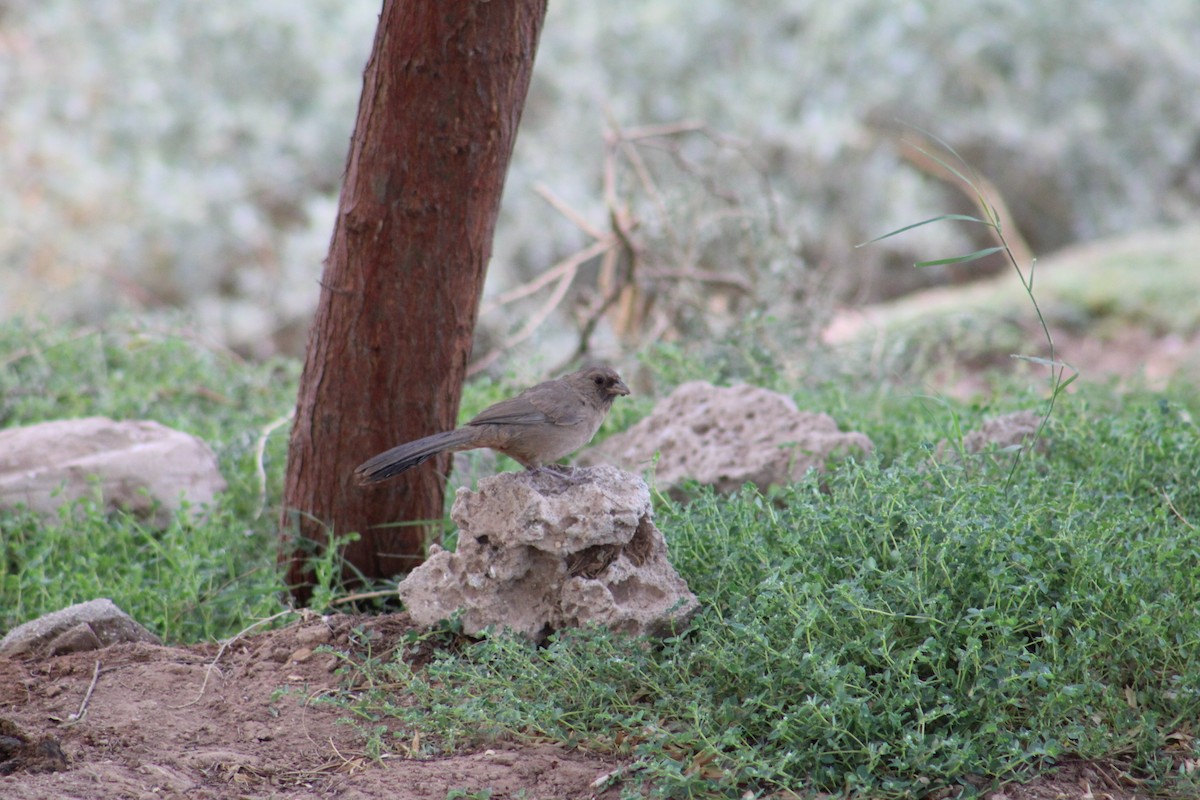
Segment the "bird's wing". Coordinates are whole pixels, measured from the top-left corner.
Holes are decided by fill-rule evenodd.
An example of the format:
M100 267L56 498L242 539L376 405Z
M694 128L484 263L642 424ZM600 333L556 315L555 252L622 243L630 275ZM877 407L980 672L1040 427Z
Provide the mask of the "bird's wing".
M587 407L578 393L566 385L559 383L550 391L529 392L528 401L542 412L545 418L559 426L571 426L583 423L587 415Z
M525 425L542 424L548 421L547 415L526 397L523 395L505 400L487 408L467 423L472 426L484 424L506 424Z
M585 418L585 406L574 397L565 396L574 393L566 391L566 387L540 384L515 397L500 402L486 409L469 421L467 425L492 424L511 424L524 425L549 423L565 426L578 424Z

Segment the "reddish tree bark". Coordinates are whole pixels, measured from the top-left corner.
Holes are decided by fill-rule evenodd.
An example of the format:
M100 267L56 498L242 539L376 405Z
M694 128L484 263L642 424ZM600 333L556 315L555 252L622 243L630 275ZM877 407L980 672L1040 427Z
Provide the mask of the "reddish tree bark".
M368 489L356 485L351 472L361 461L393 445L454 426L503 185L531 75L547 0L385 0L368 64L317 311L310 334L288 455L279 557L296 600L307 603L312 575L307 560L334 536L357 530L362 538L344 549L347 570L372 579L412 570L423 558L426 527L395 522L442 519L446 455L389 482Z

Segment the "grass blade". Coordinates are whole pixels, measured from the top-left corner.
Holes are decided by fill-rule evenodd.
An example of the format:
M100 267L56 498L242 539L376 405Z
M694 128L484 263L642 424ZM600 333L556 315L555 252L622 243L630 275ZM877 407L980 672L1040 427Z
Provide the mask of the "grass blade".
M915 263L915 267L919 268L952 264L966 263L980 259L997 252L1004 251L1004 246L995 246L986 248L964 255L934 260Z
M973 216L958 214L945 214L908 225L859 244L855 248L866 246L922 226L941 221L963 221L979 223L990 227L994 227L991 223Z

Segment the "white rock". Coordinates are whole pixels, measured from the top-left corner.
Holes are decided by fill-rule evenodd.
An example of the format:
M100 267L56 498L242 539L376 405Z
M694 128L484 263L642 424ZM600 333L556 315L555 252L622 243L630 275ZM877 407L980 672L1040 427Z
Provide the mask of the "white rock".
M657 485L669 490L690 478L724 492L735 491L748 482L763 488L797 481L811 468L822 470L828 457L855 451L869 454L874 444L862 433L840 431L836 422L827 414L799 411L790 397L749 384L726 388L699 381L685 383L657 404L653 412L633 427L581 455L580 463L611 463L626 469L641 470L654 466Z
M667 559L666 543L653 523L649 490L643 480L611 467L598 467L561 474L550 471L507 473L482 480L476 492L460 488L450 515L460 527L456 553L433 547L428 560L401 583L398 591L415 623L429 626L460 611L464 631L470 635L491 627L508 629L539 641L558 629L596 623L632 635L663 635L687 622L699 604Z
M159 644L159 639L127 615L109 599L102 598L67 607L22 624L11 630L0 641L0 655L12 657L29 653L51 655L98 649L122 642L144 642Z
M0 431L0 507L23 505L38 513L53 515L61 504L95 494L98 488L106 507L148 515L157 502L159 508L153 522L165 526L185 499L194 509L212 502L216 494L226 488L214 452L200 439L152 421L114 421L101 416L48 422Z
M1040 430L1043 420L1042 414L1032 410L1023 410L985 419L978 428L967 432L962 436L960 447L952 447L948 440L941 440L935 451L937 460L958 461L960 454L971 455L981 453L991 448L999 450L1010 448L1020 448L1031 442ZM1047 446L1047 439L1043 438L1038 441L1038 450L1044 450Z
M990 447L1003 448L1022 446L1037 434L1043 419L1040 413L1030 410L1025 410L1002 415L984 420L979 428L967 433L963 438L963 450L968 453L979 453Z

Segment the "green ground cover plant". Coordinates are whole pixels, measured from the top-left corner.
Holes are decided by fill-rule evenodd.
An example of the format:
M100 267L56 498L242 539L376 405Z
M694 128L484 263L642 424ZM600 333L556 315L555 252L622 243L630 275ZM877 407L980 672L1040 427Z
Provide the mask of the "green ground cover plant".
M163 531L129 514L105 511L94 497L64 507L57 519L46 520L20 511L0 511L0 631L74 603L106 596L170 644L226 638L281 610L285 587L276 567L278 505L287 446L288 416L295 402L300 365L296 360L248 361L200 336L185 324L163 325L122 318L98 327L61 327L21 320L0 323L0 428L72 417L102 415L117 419L149 419L194 434L213 447L229 489L199 521L182 513ZM464 419L513 392L512 383L484 377L469 384L461 407ZM340 574L331 554L315 567L319 580L312 607L346 609L334 577ZM517 469L515 462L502 459L490 468ZM649 408L649 398L639 399L644 414Z
M428 666L414 667L402 658L357 664L381 688L346 699L381 748L421 731L426 753L505 738L560 741L632 757L625 777L659 797L727 797L795 790L848 791L869 796L920 796L942 787L964 787L969 794L1068 757L1115 758L1132 774L1166 790L1178 776L1178 751L1200 709L1200 537L1194 525L1200 517L1200 434L1179 396L1141 394L1116 403L1102 391L1095 406L1084 396L1063 407L1046 434L1051 446L1012 472L1012 452L938 460L930 448L915 447L899 458L846 463L831 474L765 496L751 487L730 498L699 488L686 506L658 497L658 523L667 535L672 559L704 606L689 629L654 645L595 630L565 632L540 649L502 635L442 651Z
M107 512L91 499L63 508L57 520L43 520L26 513L0 512L0 628L6 630L19 623L77 602L106 596L168 642L188 642L228 636L258 619L278 611L284 587L274 567L276 511L268 499L278 497L286 446L286 416L295 400L298 364L284 360L253 364L199 339L183 327L167 329L124 320L98 328L57 328L24 321L0 324L0 428L78 416L104 415L117 419L151 419L201 437L215 450L228 490L200 521L181 514L162 532L129 514Z
M968 454L961 438L985 412L937 398L884 399L879 391L833 392L842 423L877 434L887 449L766 495L751 486L729 499L697 486L686 504L659 497L657 505L676 565L703 605L691 627L657 645L598 630L566 631L542 648L499 633L469 647L446 649L417 670L404 658L361 661L352 668L374 689L340 698L358 715L377 753L392 735L411 750L424 734L427 751L506 738L547 739L624 755L627 796L702 797L790 796L806 793L907 797L949 792L963 797L1047 768L1063 757L1110 758L1156 790L1174 793L1191 759L1191 724L1200 708L1200 669L1193 665L1200 640L1200 539L1192 522L1200 509L1198 431L1183 400L1143 395L1114 408L1112 389L1099 395L1111 408L1094 413L1081 395L1066 414L1053 414L1079 373L1057 357L1052 335L1033 290L1035 264L1021 265L1008 246L999 216L953 148L944 146L957 163L929 154L975 192L983 216L943 215L885 234L882 239L937 221L971 222L992 229L999 244L969 254L915 264L919 267L964 263L1002 252L1014 268L1043 331L1049 357L1016 356L1050 371L1046 395L1022 392L1043 417L1033 441L1001 451ZM689 370L696 356L674 347L655 353L676 379L748 367L756 382L779 389L782 372L768 350L725 348Z
M559 742L624 756L622 791L668 797L788 796L787 791L845 791L862 796L923 796L944 788L974 792L1071 757L1106 758L1153 791L1182 796L1196 789L1186 771L1200 700L1200 436L1195 388L1183 383L1158 392L1076 382L1060 399L1037 451L963 455L956 439L984 419L1009 410L1045 408L1046 386L997 378L994 400L967 402L916 394L861 375L830 381L837 368L814 370L811 385L777 363L730 348L722 361L664 347L644 355L642 367L663 394L680 381L718 372L722 383L752 377L874 438L876 453L766 494L750 488L727 498L693 486L685 504L656 495L656 514L678 568L702 603L691 626L656 644L594 630L564 632L540 649L498 634L471 642L446 628L413 634L396 655L345 656L349 690L337 698L376 754L392 749L428 754L507 739ZM0 514L0 627L103 593L172 643L225 638L281 610L282 587L274 565L276 507L286 441L284 418L295 397L296 363L247 363L185 334L130 323L85 330L6 322L0 329L0 424L10 426L76 414L155 419L204 437L217 451L230 492L205 518L153 530L127 515L104 513L85 501L50 522L12 511ZM497 380L469 385L462 413L469 415L508 390ZM650 406L638 397L614 426L626 427Z

